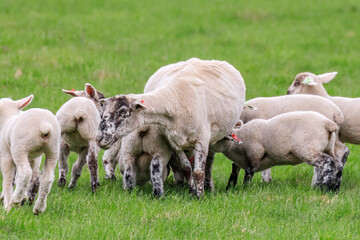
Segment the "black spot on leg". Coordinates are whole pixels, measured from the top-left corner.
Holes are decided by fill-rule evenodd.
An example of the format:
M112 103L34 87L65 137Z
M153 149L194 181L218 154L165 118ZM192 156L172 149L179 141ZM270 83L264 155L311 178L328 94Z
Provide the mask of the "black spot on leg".
M231 186L232 184L234 188L237 185L238 177L240 169L240 168L237 164L233 163L232 166L232 171L230 177L228 181L228 186L227 184L226 190L228 190Z
M255 168L250 167L245 170L244 181L244 185L245 183L249 183L251 182L255 172L254 169Z

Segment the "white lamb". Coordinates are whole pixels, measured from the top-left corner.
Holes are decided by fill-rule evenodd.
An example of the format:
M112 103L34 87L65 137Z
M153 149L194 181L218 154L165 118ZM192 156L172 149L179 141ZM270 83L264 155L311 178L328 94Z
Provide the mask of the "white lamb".
M196 193L196 197L202 197L204 189L205 167L209 144L213 144L225 137L232 129L240 117L245 99L245 85L241 74L227 62L214 60L206 61L193 58L186 61L168 65L159 69L149 80L147 85L155 86L154 90L149 92L141 94L120 95L104 100L104 112L97 137L102 147L111 145L118 139L145 125L153 124L157 126L162 135L166 137L171 147L179 158L182 164L182 168L187 172L186 176L191 192ZM195 150L194 169L194 176L196 184L196 190L192 176L190 163L183 150Z
M240 119L245 124L255 119L269 119L277 115L288 112L299 111L314 111L322 114L339 125L343 123L344 119L343 115L338 107L332 102L322 97L302 94L297 95L289 95L273 97L261 97L252 99L247 101L248 106L245 106ZM335 145L335 154L337 159L345 164L349 151L345 144L341 143L337 138ZM240 168L235 164L233 164L232 174L229 180L228 189L232 183L235 186L237 182L237 178ZM271 182L271 174L270 169L261 172L263 173L262 177L265 182ZM250 107L257 108L254 110Z
M79 154L79 156L72 169L71 180L68 187L73 189L76 185L77 181L81 175L82 169L87 161L91 177L91 188L94 193L100 185L98 177L98 153L100 149L95 139L97 130L100 122L100 112L101 108L99 100L104 98L103 94L95 89L92 85L87 83L85 86L85 91L74 91L64 90L62 91L75 97L66 102L58 111L56 115L61 127L61 133L62 137L61 142L59 164L59 173L58 186L66 186L66 177L68 170L67 158L71 150Z
M340 109L344 115L344 121L341 125L340 129L339 136L340 141L347 143L355 144L360 145L360 127L359 123L360 109L360 98L333 97L328 95L322 83L327 83L333 79L336 76L337 72L327 73L320 75L314 75L313 73L305 72L297 75L288 90L288 94L307 94L318 95L326 98L330 100L336 104Z
M259 119L252 120L246 124L240 129L234 129L234 135L244 143L230 146L219 142L213 146L214 151L223 152L227 155L227 151L231 150L231 158L240 167L246 169L247 172L245 181L251 181L254 173L278 165L294 165L302 163L306 163L315 167L312 185L327 190L338 190L340 186L343 167L342 163L334 159L334 147L336 139L336 132L338 129L338 125L321 114L313 111L299 111L281 114L267 120ZM228 140L221 140L229 142Z
M32 109L22 112L20 110L29 104L33 100L33 95L17 101L6 98L0 99L0 126L1 130L0 137L1 169L3 177L3 184L4 206L8 212L12 207L21 203L26 195L26 191L32 176L33 169L38 170L40 157L44 153L46 157L40 180L40 187L39 194L33 209L34 215L45 211L47 197L50 191L52 183L54 179L54 171L59 153L60 133L61 135L60 126L54 115L50 111L42 109ZM16 187L14 193L12 182L16 171Z

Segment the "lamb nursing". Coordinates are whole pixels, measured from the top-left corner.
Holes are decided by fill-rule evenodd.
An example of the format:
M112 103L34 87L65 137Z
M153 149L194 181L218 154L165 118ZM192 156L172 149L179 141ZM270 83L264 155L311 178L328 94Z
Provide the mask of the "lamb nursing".
M198 197L202 197L204 190L205 166L209 146L224 138L232 129L240 117L245 99L245 85L241 74L232 66L226 62L213 60L207 61L193 58L186 61L168 65L159 69L149 80L147 84L155 86L153 90L143 94L118 95L114 97L103 100L104 110L97 137L101 147L111 146L116 140L125 136L144 125L155 124L161 133L167 140L170 146L179 158L191 191ZM195 185L192 177L192 169L184 151L193 149L195 153L194 166L194 173Z

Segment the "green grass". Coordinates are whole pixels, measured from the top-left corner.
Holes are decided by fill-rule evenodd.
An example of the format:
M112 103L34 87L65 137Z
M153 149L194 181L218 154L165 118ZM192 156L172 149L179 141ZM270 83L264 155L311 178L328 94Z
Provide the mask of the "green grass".
M358 84L360 72L360 2L356 0L333 1L317 0L307 0L292 2L286 0L270 1L219 1L167 1L163 0L149 1L116 0L62 1L23 1L8 0L0 2L0 81L1 97L22 98L34 93L35 97L31 107L47 108L54 112L70 97L61 93L61 89L83 89L85 83L89 82L109 96L121 93L140 93L149 77L161 66L193 57L224 60L234 65L243 75L247 88L247 99L259 96L271 96L285 94L296 73L308 71L318 74L333 71L340 72L334 81L325 86L330 94L353 97L360 96ZM90 189L89 171L85 168L75 190L60 189L54 184L48 199L48 206L44 214L35 217L31 212L32 207L26 206L13 210L8 214L0 210L0 239L110 239L147 238L162 239L166 238L227 239L249 238L286 239L360 239L360 164L358 158L360 150L359 146L350 146L351 152L344 173L342 186L339 194L324 194L311 188L312 167L304 165L293 167L278 167L273 169L273 182L269 184L261 183L259 173L249 187L239 186L226 193L225 188L232 164L221 155L217 155L213 173L216 189L215 193L207 193L201 202L187 195L187 189L173 186L172 176L165 184L165 198L158 200L152 199L150 185L136 189L131 194L121 189L121 180L110 182L104 181L104 169L100 167L101 188L94 196ZM23 74L15 79L15 74L19 69ZM71 164L77 157L73 153L70 157Z

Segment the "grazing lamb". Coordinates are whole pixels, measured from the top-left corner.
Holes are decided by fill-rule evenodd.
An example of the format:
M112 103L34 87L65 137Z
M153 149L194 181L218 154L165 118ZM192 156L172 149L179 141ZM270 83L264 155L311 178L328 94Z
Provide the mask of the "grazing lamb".
M255 119L269 119L277 115L288 112L297 111L314 111L322 114L339 125L343 123L344 120L343 115L338 107L332 102L322 97L302 94L300 95L289 95L273 97L263 97L252 99L246 102L248 105L256 108L256 111L247 106L245 106L240 118L244 124ZM337 138L335 145L335 154L336 158L345 164L349 151L345 144L341 143ZM231 176L229 180L228 189L231 184L236 185L240 168L234 163ZM262 177L265 182L271 182L271 175L270 168L262 172Z
M71 150L79 154L79 157L72 168L71 179L68 188L75 188L77 181L81 175L82 169L86 162L87 162L90 171L91 179L91 188L94 193L100 185L98 177L98 153L100 149L95 139L97 130L100 123L100 114L101 108L99 100L104 98L104 95L98 91L91 85L87 83L85 86L85 91L72 91L64 90L62 91L75 97L66 102L56 113L56 117L60 123L62 139L61 138L59 165L59 173L58 186L66 186L66 177L68 170L67 158Z
M39 195L35 203L33 210L34 214L43 213L46 208L46 202L54 177L54 171L59 153L60 133L61 135L60 126L54 115L50 111L42 109L32 109L22 112L20 110L29 104L33 100L33 95L17 101L6 98L0 99L0 126L1 130L0 137L0 151L1 155L0 159L3 182L4 208L8 211L14 206L20 204L23 200L32 177L36 179L37 173L33 174L33 168L36 172L39 167L40 156L44 153L46 157L42 173L40 177L40 184ZM13 180L16 168L16 187L13 194Z
M334 160L334 147L336 139L336 132L338 129L338 125L321 114L313 111L299 111L281 114L267 120L259 119L255 119L243 125L242 129L234 129L234 135L244 143L235 145L230 140L221 140L230 143L230 146L220 142L213 146L213 151L222 152L236 163L240 167L246 169L247 175L246 181L251 181L254 173L278 165L294 165L302 163L306 163L315 167L312 184L326 190L338 190L340 186L343 164Z
M289 94L307 94L318 95L326 98L330 100L336 104L340 109L344 115L344 121L341 125L340 129L339 136L340 141L347 143L355 144L360 145L360 129L358 119L359 114L360 116L360 98L356 98L334 97L329 96L323 86L323 83L327 83L333 79L336 76L337 72L327 73L320 75L315 75L311 73L306 72L296 75L295 79L289 88L287 92Z
M153 124L157 126L162 135L166 137L170 146L179 158L185 173L185 177L192 193L201 198L204 190L205 167L208 147L225 137L232 129L240 117L245 99L245 85L241 74L232 66L226 62L213 60L206 61L193 58L186 61L168 65L159 69L155 74L151 76L145 88L146 93L142 94L119 95L103 100L104 111L97 138L102 147L110 146L118 139L145 125ZM183 150L195 150L194 169L194 175L196 187L192 178L192 168ZM148 85L155 86L153 91L146 91Z

